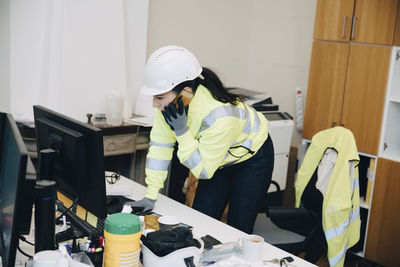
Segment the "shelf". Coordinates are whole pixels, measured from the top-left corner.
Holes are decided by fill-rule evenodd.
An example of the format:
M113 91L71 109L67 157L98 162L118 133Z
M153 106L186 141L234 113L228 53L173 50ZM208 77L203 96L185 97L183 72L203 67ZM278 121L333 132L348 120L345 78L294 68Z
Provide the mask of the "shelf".
M366 203L364 198L362 197L360 197L360 207L367 209L371 208L370 207L368 203Z
M389 99L389 101L395 103L399 103L400 105L400 98L393 98L393 97Z
M364 156L369 158L373 158L376 159L377 157L378 156L374 155L362 152L358 152L359 155Z
M380 154L380 158L383 158L389 160L400 162L400 151L396 152L392 152L394 153L387 152L383 152Z

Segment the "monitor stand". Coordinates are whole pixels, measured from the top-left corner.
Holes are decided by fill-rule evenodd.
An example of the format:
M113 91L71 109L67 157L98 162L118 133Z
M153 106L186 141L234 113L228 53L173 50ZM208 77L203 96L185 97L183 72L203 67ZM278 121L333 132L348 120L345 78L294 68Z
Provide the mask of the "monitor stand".
M35 203L35 253L45 250L55 250L55 211L56 189L56 182L49 180L39 180L36 182L35 191L36 196Z
M54 180L53 177L53 164L56 158L57 154L56 150L50 149L42 149L41 151L40 149L39 162L39 173L38 178L41 180Z

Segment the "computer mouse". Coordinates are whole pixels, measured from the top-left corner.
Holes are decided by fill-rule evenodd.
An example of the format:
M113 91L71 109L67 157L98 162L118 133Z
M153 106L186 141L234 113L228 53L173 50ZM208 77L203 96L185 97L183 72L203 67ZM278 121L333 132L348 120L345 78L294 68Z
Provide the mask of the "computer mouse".
M134 207L130 207L132 208L132 212L130 213L135 214L137 215L142 213L144 209L144 207L140 207L132 206Z

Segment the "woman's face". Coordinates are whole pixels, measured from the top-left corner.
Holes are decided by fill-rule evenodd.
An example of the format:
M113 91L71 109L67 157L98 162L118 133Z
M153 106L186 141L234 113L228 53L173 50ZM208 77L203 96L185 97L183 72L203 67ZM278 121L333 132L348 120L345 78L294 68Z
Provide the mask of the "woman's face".
M165 93L153 96L153 107L159 109L160 111L164 111L164 107L169 105L175 98L177 96L175 92L171 90Z

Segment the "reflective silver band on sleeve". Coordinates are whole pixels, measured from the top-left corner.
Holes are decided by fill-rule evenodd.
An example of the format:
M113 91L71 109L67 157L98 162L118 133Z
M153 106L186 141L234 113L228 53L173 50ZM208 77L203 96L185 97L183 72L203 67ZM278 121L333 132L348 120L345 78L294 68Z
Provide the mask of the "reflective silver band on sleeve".
M256 112L253 108L249 108L254 114L254 123L253 127L251 126L250 115L249 110L230 105L226 106L221 106L213 110L203 119L201 129L200 127L199 133L211 127L215 122L218 119L231 116L242 120L246 120L245 126L241 131L246 134L250 134L250 132L257 132L259 128L260 124L260 120Z
M147 158L146 164L146 168L150 170L161 171L168 171L169 166L170 162L170 160L162 160L151 158Z
M202 160L201 157L199 150L196 150L187 160L182 163L185 166L190 169L192 169L196 167L201 161Z
M203 168L199 176L199 179L210 179L211 178L207 173L205 169Z
M246 147L247 149L251 150L252 145L252 141L251 139L247 139L242 142L242 146Z
M258 115L254 109L253 108L254 116L254 123L252 131L253 133L258 132L260 124L260 119Z
M201 163L202 159L199 150L196 150L187 160L182 163L185 166L190 169L194 169L197 165ZM204 167L203 167L201 172L198 178L201 179L209 179L211 178L207 173Z
M211 111L207 116L203 118L202 125L199 131L200 132L205 130L211 127L215 122L218 119L231 116L244 120L244 119L248 119L248 111L231 105L224 105L226 106L221 106Z
M149 145L152 146L166 147L173 148L175 144L176 143L161 143L153 141L150 141Z

